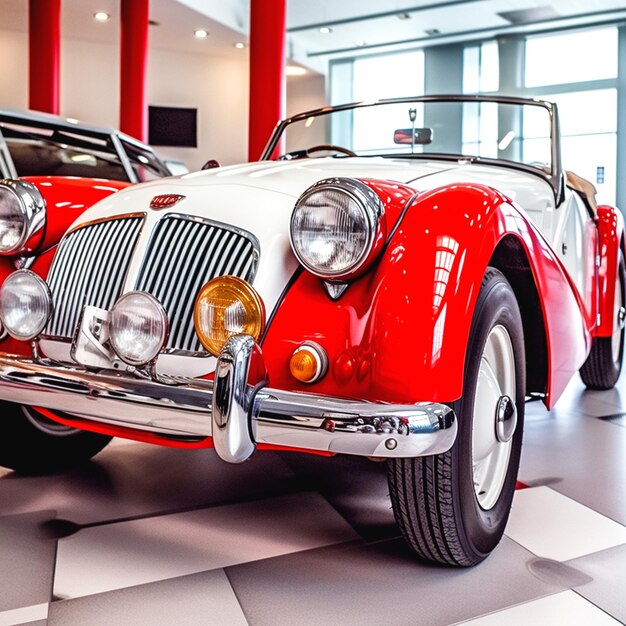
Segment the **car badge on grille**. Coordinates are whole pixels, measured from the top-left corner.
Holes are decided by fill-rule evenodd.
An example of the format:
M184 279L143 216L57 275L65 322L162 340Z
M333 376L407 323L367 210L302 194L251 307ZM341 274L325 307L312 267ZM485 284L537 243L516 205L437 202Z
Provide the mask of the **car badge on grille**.
M168 208L176 204L180 201L186 197L184 195L176 194L162 194L154 197L151 201L149 205L151 209L159 210L163 209Z

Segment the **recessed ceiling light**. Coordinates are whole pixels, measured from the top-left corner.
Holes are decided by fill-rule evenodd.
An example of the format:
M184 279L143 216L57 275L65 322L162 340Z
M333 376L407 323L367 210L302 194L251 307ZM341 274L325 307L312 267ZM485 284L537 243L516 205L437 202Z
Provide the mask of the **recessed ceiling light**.
M399 19L404 20L411 19L411 15L408 13L404 12L402 13L398 13L397 16Z
M208 31L207 31L203 29L196 29L193 34L196 38L201 39L206 39L209 35Z
M246 44L242 42L238 42L234 44L233 44L235 48L239 49L243 49L247 46L244 45Z
M357 47L361 47L365 45L367 43L363 40L357 40L354 42Z
M329 27L324 26L319 28L319 32L323 34L328 34L332 32L332 29Z
M301 76L307 74L306 68L299 66L287 65L285 68L285 76Z
M431 36L435 36L441 34L441 31L438 29L434 28L432 29L427 29L424 31L427 35Z
M109 20L111 16L108 13L101 11L94 13L93 18L97 21L101 22L105 22Z

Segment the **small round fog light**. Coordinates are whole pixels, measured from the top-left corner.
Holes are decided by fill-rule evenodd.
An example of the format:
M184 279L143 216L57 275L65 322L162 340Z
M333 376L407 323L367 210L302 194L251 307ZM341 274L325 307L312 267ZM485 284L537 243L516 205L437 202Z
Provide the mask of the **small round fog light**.
M139 291L133 291L124 294L117 300L111 312L110 333L110 342L117 355L125 362L134 366L144 365L154 360L164 346L167 339L169 327L167 315L162 305L150 294Z
M49 288L42 278L30 270L18 270L7 277L0 291L0 318L8 334L15 339L27 341L34 339L44 330L52 310L52 300Z
M289 364L291 374L298 380L305 383L314 383L321 379L326 373L328 369L328 359L326 353L323 348L316 343L312 342L305 342L298 347L292 355Z
M230 337L239 334L249 334L257 341L262 332L265 324L265 310L263 302L254 288L244 280L235 276L220 276L211 280L204 285L197 298L194 311L194 322L197 335L205 349L215 356L219 354L223 347Z

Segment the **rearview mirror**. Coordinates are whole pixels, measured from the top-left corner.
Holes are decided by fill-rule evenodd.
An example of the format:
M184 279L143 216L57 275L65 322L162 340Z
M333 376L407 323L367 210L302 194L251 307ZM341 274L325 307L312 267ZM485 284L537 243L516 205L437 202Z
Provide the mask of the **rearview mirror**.
M417 128L413 129L409 128L407 129L396 129L394 132L394 143L397 144L420 145L426 145L432 143L433 136L433 132L432 128Z

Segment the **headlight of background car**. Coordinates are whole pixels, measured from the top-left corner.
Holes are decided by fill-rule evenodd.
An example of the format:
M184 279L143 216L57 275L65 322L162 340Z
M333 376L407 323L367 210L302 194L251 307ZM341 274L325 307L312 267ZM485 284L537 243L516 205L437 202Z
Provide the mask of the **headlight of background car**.
M0 289L0 318L10 336L16 339L28 341L34 339L41 334L45 327L52 311L52 298L47 284L36 274L29 270L19 270L9 275Z
M0 180L0 255L13 255L35 250L41 240L46 217L45 202L39 190L31 183L19 180Z
M365 271L379 250L380 244L385 235L384 208L379 196L363 182L349 178L324 179L305 191L296 204L291 218L290 233L292 248L300 263L312 273L324 279L339 280L353 277Z

